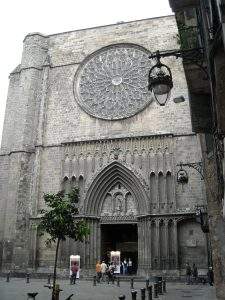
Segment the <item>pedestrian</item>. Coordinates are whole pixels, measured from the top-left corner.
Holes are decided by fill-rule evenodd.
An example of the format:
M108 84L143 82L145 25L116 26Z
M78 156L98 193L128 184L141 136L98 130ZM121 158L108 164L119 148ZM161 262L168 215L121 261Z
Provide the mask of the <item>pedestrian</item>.
M108 274L109 280L111 280L112 282L114 275L115 267L113 262L111 262L109 267L108 270Z
M193 279L193 283L197 284L198 278L198 270L196 265L194 263L193 266L192 273Z
M191 268L188 262L186 264L186 284L189 285L190 285L191 281Z
M133 264L131 259L129 257L128 262L128 274L131 275L132 273L132 266Z
M126 258L125 258L123 262L123 275L126 275L127 273L127 268L128 266Z
M101 265L100 261L97 261L96 265L96 269L97 281L99 283L102 276L101 269Z
M121 262L120 267L120 274L122 275L123 274L123 270L124 266L123 262Z
M107 266L104 260L103 260L101 264L101 271L102 281L105 281L106 274L107 268Z
M208 279L208 283L209 281L210 286L213 286L214 280L214 273L212 267L209 267L208 274L207 272Z
M71 278L71 284L75 284L76 283L77 273L79 269L78 264L77 266L77 262L74 262L71 268L72 273Z

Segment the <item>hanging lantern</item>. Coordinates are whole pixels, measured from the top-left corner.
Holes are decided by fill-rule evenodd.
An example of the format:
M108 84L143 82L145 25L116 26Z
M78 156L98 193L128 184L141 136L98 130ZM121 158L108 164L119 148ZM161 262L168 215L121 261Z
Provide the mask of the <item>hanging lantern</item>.
M173 86L172 75L170 68L164 64L162 64L160 60L160 55L158 51L157 62L150 70L149 73L149 90L152 91L158 104L161 106L165 105L170 95L170 92Z
M177 182L180 183L185 184L183 183L188 183L188 175L186 171L181 167L179 171L177 173Z

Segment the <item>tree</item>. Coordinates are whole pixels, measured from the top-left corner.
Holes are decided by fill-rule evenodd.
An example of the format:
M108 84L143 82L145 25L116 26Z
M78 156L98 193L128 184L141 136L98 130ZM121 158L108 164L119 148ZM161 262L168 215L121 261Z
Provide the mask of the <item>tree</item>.
M44 199L47 209L42 209L41 212L42 216L38 228L42 235L45 231L51 236L46 241L47 244L56 243L56 247L53 279L52 300L56 299L55 298L56 273L57 269L58 253L60 242L66 240L66 238L70 238L76 241L83 242L85 237L89 234L89 230L84 220L79 220L78 216L79 210L78 212L77 204L79 201L79 190L76 186L70 193L65 193L65 191L61 191L56 194L44 194Z

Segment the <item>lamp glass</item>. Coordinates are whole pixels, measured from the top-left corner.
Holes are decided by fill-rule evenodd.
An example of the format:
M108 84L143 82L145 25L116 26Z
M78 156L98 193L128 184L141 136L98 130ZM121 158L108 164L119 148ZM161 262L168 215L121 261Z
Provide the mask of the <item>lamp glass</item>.
M159 94L154 93L154 90L153 88L153 92L155 97L155 99L160 106L165 106L166 103L169 98L170 94L170 90L168 93L160 94Z
M168 85L163 83L158 83L160 84L155 84L153 88L153 90L155 95L164 95L169 93L171 89L169 85L168 87Z

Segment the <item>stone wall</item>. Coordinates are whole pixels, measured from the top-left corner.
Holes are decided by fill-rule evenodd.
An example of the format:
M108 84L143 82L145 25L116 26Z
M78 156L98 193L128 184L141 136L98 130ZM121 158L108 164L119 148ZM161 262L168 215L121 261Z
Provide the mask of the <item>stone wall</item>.
M116 161L132 175L137 177L146 196L145 203L149 213L184 214L193 214L195 205L204 203L204 187L197 173L193 170L188 171L190 180L187 185L177 185L176 180L177 165L180 161L187 162L195 162L201 159L198 138L192 133L187 88L183 68L180 61L172 58L163 60L173 68L174 87L171 93L171 98L165 107L160 107L153 101L144 109L132 117L119 120L103 120L92 116L83 111L74 95L74 80L76 72L83 66L83 60L94 52L106 46L123 43L127 45L136 44L150 51L174 49L178 47L176 37L177 33L174 16L143 20L69 32L46 36L36 33L26 36L21 64L11 73L0 159L2 168L0 178L0 187L1 195L0 204L1 212L0 233L3 261L3 267L24 270L28 267L36 267L38 262L40 267L44 268L52 264L54 248L46 249L42 240L38 239L36 231L31 226L32 220L38 217L39 210L43 207L43 192L55 192L61 189L64 180L73 180L82 185L81 194L81 205L83 212L87 213L88 196L95 180ZM154 196L154 188L162 191L167 178L171 183L170 195L172 206L157 203L159 197ZM172 99L183 95L186 101L176 105ZM90 220L95 231L99 230L96 221ZM11 256L11 262L3 258ZM150 202L151 197L155 197L155 201ZM157 186L159 178L161 189ZM11 219L6 224L5 219ZM97 249L95 254L99 255Z

